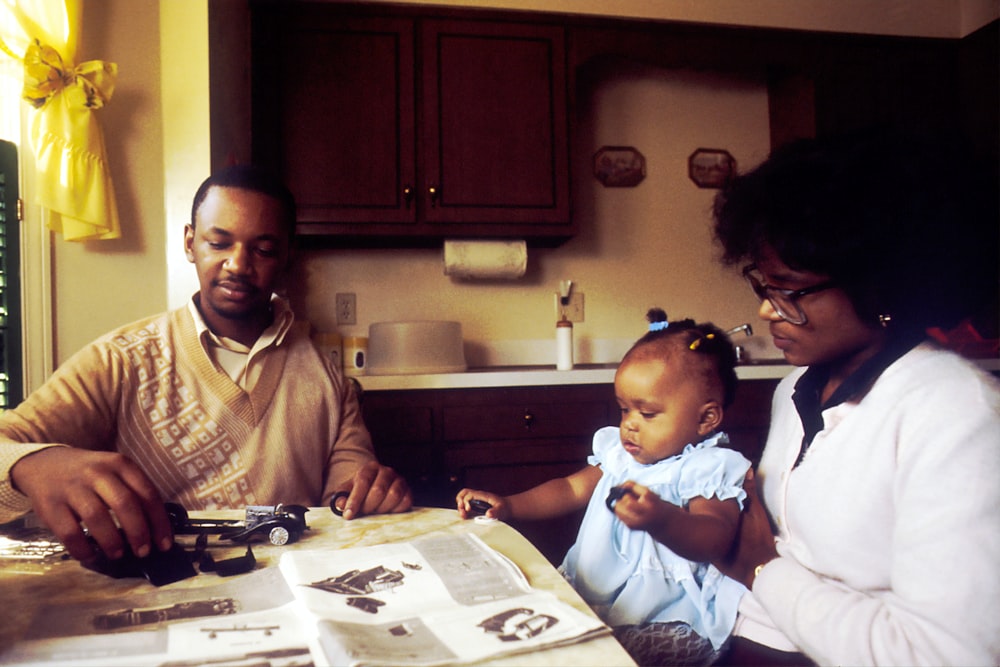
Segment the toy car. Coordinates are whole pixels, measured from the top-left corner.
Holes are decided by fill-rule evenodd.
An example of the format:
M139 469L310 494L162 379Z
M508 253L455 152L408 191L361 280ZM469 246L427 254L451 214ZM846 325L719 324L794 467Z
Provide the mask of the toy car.
M266 537L271 544L280 546L297 541L308 528L304 515L309 509L301 505L247 506L244 520L228 519L192 519L181 505L167 502L166 507L175 534L218 534L220 538L240 542L248 542L258 537Z

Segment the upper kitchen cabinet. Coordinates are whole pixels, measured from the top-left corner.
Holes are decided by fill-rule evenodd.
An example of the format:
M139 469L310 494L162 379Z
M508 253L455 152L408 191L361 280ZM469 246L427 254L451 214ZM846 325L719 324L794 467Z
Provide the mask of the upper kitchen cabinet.
M542 243L558 243L574 233L570 215L566 53L563 27L522 22L458 20L413 16L360 16L336 5L321 4L251 3L252 99L251 127L253 159L277 165L297 199L300 234L333 237L340 243L426 242L448 237L519 237Z

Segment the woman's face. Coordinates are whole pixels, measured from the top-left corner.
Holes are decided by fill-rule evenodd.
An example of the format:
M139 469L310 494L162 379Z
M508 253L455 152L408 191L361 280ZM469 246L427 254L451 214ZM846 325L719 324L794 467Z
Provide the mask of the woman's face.
M884 342L884 331L877 322L867 323L860 319L847 295L841 289L834 287L800 297L797 302L808 320L803 324L793 324L782 319L766 299L761 302L759 316L767 322L776 347L781 350L789 363L798 366L821 364L832 364L835 370L846 375L879 350ZM828 281L830 276L789 268L771 248L765 248L756 262L757 268L767 285L777 288L796 290L808 288Z

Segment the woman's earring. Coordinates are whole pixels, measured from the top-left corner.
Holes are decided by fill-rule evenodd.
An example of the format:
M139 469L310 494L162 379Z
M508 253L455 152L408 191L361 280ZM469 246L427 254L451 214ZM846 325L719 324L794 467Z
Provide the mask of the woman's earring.
M887 314L879 314L878 317L879 324L884 328L888 327L892 319L891 315Z

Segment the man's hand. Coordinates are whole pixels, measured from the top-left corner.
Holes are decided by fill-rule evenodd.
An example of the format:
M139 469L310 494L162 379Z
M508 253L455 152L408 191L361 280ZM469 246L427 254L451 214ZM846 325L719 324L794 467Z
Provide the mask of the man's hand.
M350 493L345 501L337 501L338 508L342 510L344 519L349 520L358 516L385 513L399 513L409 511L412 507L412 495L406 480L389 467L370 461L358 470L342 491Z
M143 472L130 460L118 453L102 452L60 446L43 449L21 458L13 467L10 474L14 486L31 500L33 509L42 521L66 547L72 557L85 562L94 558L96 554L83 529L83 525L106 556L114 560L124 554L123 532L133 552L140 557L146 556L155 548L166 551L172 544L171 525L158 492Z

